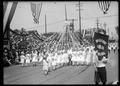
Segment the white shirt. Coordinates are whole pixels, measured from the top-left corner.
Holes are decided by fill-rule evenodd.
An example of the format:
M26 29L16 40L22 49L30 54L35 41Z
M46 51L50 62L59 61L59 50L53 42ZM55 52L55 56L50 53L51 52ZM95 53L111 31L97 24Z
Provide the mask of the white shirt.
M93 63L95 63L96 67L105 67L106 65L106 64L102 62L109 59L105 58L107 57L102 57L104 58L100 61L98 60L98 56L97 56L95 51L94 50L93 57Z

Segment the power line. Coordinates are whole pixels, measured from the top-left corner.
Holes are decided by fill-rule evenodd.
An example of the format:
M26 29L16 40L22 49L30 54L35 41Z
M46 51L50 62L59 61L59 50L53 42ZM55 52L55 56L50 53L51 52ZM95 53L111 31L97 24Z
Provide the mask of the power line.
M46 24L48 25L52 25L63 22L64 21L66 20L60 20L52 23ZM26 28L29 29L36 28L44 26L43 27L46 25L42 24L44 25L34 26L36 27Z
M95 18L96 19L97 18L101 18L112 17L119 16L117 15L110 15L108 16L103 16L95 17L91 17L87 18L81 17L83 20L87 20Z

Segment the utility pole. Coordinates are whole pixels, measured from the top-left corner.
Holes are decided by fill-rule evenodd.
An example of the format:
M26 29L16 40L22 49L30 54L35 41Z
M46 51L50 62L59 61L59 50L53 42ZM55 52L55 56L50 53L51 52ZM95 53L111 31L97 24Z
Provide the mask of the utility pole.
M81 13L80 4L80 0L79 3L79 25L80 35L81 33Z
M96 22L97 26L97 33L99 29L99 21L97 17L97 24Z
M78 9L76 10L79 11L79 31L81 35L81 28L82 30L81 25L81 10L82 10L84 9L81 9L81 5L82 5L80 2L80 0L78 4L75 5L80 8Z
M104 23L104 28L106 33L106 23Z
M67 21L67 15L66 4L65 5L65 21Z
M45 15L45 33L47 33L47 25L46 14Z

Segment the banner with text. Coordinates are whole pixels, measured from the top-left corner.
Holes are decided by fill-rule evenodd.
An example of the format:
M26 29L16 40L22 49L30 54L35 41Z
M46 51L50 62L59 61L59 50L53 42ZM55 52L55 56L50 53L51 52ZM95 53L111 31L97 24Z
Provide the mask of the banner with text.
M99 52L97 53L98 57L98 60L102 60L103 56L104 57L108 58L108 40L109 36L107 35L102 34L98 33L95 33L94 35L94 39L95 49Z

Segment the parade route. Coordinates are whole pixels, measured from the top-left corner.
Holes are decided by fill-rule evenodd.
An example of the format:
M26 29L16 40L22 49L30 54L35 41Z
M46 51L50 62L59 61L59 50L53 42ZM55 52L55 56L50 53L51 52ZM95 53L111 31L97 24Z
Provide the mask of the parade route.
M14 65L9 67L5 67L3 73L3 78L4 84L94 84L94 67L92 66L86 67L88 66L66 66L58 69L54 71L50 72L49 73L48 75L44 75L44 73L43 73L41 64L39 64L35 67L31 66L26 67L22 67L18 65ZM114 53L112 50L111 53L109 55L110 65L108 62L107 67L107 83L111 83L110 82L118 80L118 51ZM82 72L80 71L85 70Z

